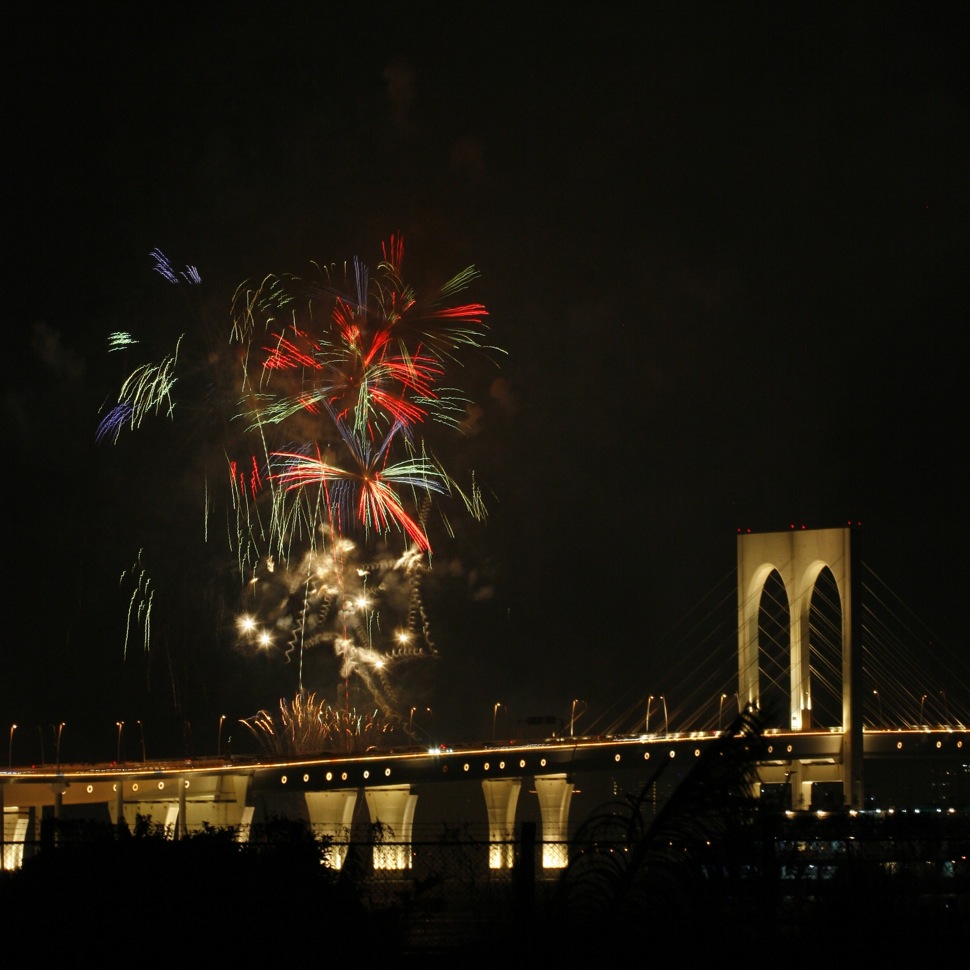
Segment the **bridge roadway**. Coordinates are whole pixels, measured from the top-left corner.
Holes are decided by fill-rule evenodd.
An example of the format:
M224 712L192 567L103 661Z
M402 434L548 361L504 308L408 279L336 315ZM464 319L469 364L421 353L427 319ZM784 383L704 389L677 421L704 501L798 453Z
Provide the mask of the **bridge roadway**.
M544 741L419 750L376 750L361 754L336 754L294 759L209 759L123 764L46 766L0 770L0 806L3 810L2 856L6 867L19 864L32 820L45 813L59 818L69 805L106 809L110 819L134 824L136 815L149 815L179 835L200 829L204 824L238 827L243 834L259 816L294 814L309 819L317 831L346 843L362 791L371 822L381 822L398 844L386 846L379 868L407 868L417 798L444 783L470 782L485 795L492 869L511 866L512 837L522 779L531 779L539 802L544 866L554 869L564 863L561 845L568 833L570 804L577 776L609 776L632 771L643 782L664 759L675 759L678 775L716 741L717 734L692 733L599 738L561 738ZM765 758L758 763L760 784L783 783L792 785L792 806L809 807L813 783L842 781L843 734L833 731L767 732ZM865 731L864 759L946 759L963 762L970 753L970 734L963 725L953 728ZM85 809L73 808L72 818Z

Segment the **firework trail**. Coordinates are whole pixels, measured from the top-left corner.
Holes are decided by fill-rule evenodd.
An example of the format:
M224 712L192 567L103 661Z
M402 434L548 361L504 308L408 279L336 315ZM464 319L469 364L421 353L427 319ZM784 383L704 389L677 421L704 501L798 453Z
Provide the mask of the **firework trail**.
M196 266L187 265L184 271L176 272L169 258L157 248L149 254L156 260L154 269L169 282L176 285L183 281L192 284L201 284L201 278Z
M145 652L149 652L151 637L151 613L154 594L150 578L141 561L142 551L140 550L136 562L122 573L120 583L135 583L129 602L125 633L124 656L127 657L129 640L134 626L141 625L143 648Z
M447 472L428 440L434 427L458 432L472 402L448 379L467 353L488 354L485 307L459 298L478 275L472 266L455 275L430 299L421 298L403 278L404 241L392 235L374 272L358 259L317 269L313 280L278 274L238 287L231 304L230 351L208 356L226 369L218 383L234 386L221 449L228 474L226 537L243 584L245 612L238 623L239 641L255 649L274 650L297 667L298 700L306 697L303 666L308 653L326 645L344 684L356 676L385 713L396 709L392 672L402 662L435 655L421 587L431 565L430 515L436 510L450 535L447 506L455 504L475 520L486 514L475 478L463 484ZM117 442L124 429L137 429L147 417L177 418L175 391L183 365L183 335L160 360L135 367L98 427L97 439ZM178 273L164 254L154 250L155 271L173 285L200 283L195 266ZM109 351L132 352L139 342L127 332L109 338ZM206 523L213 512L212 490L206 481ZM225 395L209 396L208 406L223 407Z

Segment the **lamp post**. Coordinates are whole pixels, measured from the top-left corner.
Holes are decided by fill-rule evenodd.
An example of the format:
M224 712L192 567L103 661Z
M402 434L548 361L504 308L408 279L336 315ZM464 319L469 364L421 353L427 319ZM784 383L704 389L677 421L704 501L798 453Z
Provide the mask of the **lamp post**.
M722 729L722 721L723 707L724 701L727 697L727 693L722 693L720 696L719 708L718 725L718 733L720 733Z
M885 727L881 702L881 697L878 690L874 689L872 692L876 699L878 712L879 724L880 727Z
M41 765L46 764L46 758L44 744L42 725L37 725L38 732L40 741L41 759Z
M645 726L645 734L649 734L649 722L650 718L651 704L653 699L653 695L649 695L647 701L646 707Z
M922 729L923 725L923 721L924 703L928 696L924 693L921 697L920 705L919 724L919 728Z
M947 703L946 694L944 690L939 690L943 700L943 705L944 721L945 725L949 725L949 719Z
M8 768L12 767L12 749L13 737L18 725L14 723L10 727L8 746Z
M413 746L413 729L414 727L413 718L414 712L419 708L416 706L412 706L410 710L408 730L408 735L409 747ZM429 707L422 709L430 715L434 713L430 707Z
M124 721L120 720L116 721L117 733L116 756L116 763L121 763L122 736Z
M664 695L661 695L659 699L663 703L664 717L664 736L667 737L669 732L668 731L668 716L666 700Z
M585 705L585 701L578 699L573 699L571 704L570 727L569 733L570 737L574 737L574 729L575 719L576 705L581 703Z
M220 716L218 724L217 743L217 757L221 757L221 739L223 723L225 719L225 715L224 714Z
M495 741L496 739L496 729L497 713L499 708L503 706L501 702L496 702L493 707L493 721L492 740Z
M137 724L139 728L141 751L141 760L144 765L146 761L145 739L144 735L143 724L141 720L137 720Z
M59 770L60 763L60 749L61 737L65 722L60 722L57 727L56 734L56 765Z

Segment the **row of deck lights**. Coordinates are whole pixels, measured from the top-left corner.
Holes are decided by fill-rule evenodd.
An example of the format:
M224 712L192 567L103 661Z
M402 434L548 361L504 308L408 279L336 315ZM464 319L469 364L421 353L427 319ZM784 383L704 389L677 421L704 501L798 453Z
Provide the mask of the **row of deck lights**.
M325 781L329 783L338 780L337 776L333 771L327 770L324 775ZM371 772L369 768L364 768L361 772L361 780L366 781L370 780ZM343 771L339 774L339 781L346 782L350 781L350 772ZM527 761L524 757L518 761L518 769L524 771L527 767ZM308 771L302 775L303 784L308 784L311 780L311 775ZM506 771L506 762L501 759L497 764L498 771ZM383 772L384 778L390 778L393 770L389 767L384 767ZM538 764L543 769L549 765L545 757L540 757ZM482 763L482 769L486 772L490 771L492 766L488 760ZM462 765L462 771L468 773L471 769L471 763L466 761ZM284 773L280 777L280 783L286 785L289 781L289 775ZM619 763L623 756L617 752L613 756L615 762ZM651 752L645 751L642 756L644 760L650 760ZM670 759L676 758L676 751L671 749L668 753ZM700 757L701 749L696 748L693 753L695 757ZM448 765L444 764L441 772L448 772ZM432 749L431 754L435 753Z
M644 733L649 735L651 714L654 700L662 705L665 737L669 735L669 727L667 703L664 695L649 695L646 702ZM576 720L586 712L588 706L585 700L575 698L571 700L568 737L575 737ZM61 737L66 721L50 726L54 732L56 765L60 765ZM117 732L116 761L122 762L122 746L125 721L120 719L116 723ZM498 712L503 708L508 712L507 704L496 702L493 706L492 727L492 741L496 740ZM13 739L19 725L13 722L10 727L8 742L8 769L13 765ZM420 709L413 705L409 713L407 734L409 747L413 744L414 730L414 713ZM222 732L226 715L222 714L218 721L216 756L222 757ZM719 699L718 720L718 733L722 732L724 704L730 695L722 692ZM144 729L142 721L137 719L140 738L142 762L146 761ZM922 727L925 704L929 696L925 692L920 698L919 723ZM883 721L882 703L879 691L874 689L872 693L879 707L879 721ZM949 723L946 693L941 690L940 694L943 700L944 720ZM42 726L38 725L41 751L41 763L45 762ZM739 713L741 709L740 695L735 692L734 697L737 701ZM429 706L424 711L429 714L433 713Z

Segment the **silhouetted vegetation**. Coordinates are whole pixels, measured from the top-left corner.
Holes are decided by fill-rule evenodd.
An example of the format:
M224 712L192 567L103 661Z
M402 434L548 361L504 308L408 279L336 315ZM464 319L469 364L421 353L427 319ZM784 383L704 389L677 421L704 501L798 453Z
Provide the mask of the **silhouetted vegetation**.
M353 881L325 864L332 847L328 841L316 837L305 823L277 818L253 829L248 842L238 842L234 829L204 826L202 831L173 840L165 827L140 816L133 828L87 822L45 823L41 846L18 871L3 874L0 904L9 927L20 927L17 943L26 951L56 943L78 947L88 941L102 948L133 947L144 954L146 945L157 959L176 951L211 952L213 957L327 953L354 956L380 951L386 942L377 934L378 924L364 909Z
M644 952L674 958L726 958L732 952L786 952L798 961L889 956L896 960L906 952L964 953L970 938L970 819L966 814L836 815L781 812L752 796L765 722L760 714L748 710L698 761L655 816L649 794L668 766L663 763L636 796L608 803L588 817L573 839L570 861L547 913L547 937L572 955L603 956Z

